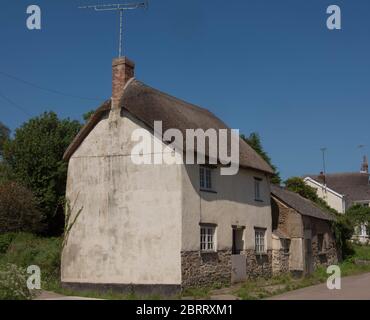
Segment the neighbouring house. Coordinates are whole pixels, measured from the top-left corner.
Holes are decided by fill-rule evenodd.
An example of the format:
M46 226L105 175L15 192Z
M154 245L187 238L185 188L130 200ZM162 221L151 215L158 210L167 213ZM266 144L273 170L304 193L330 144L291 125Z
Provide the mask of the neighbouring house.
M273 274L276 275L289 272L298 276L310 274L319 266L327 266L337 264L338 260L338 252L334 235L332 231L332 223L335 218L332 214L325 211L309 200L295 193L278 186L272 186L271 196L272 196L272 246L272 264Z
M113 87L112 98L99 107L66 151L64 158L68 163L67 195L70 227L62 253L61 279L64 286L76 289L115 289L123 292L154 293L170 294L178 292L185 287L244 280L248 277L272 275L270 180L273 169L246 143L239 138L240 158L240 170L236 176L221 176L220 165L156 164L136 165L131 160L130 155L135 144L131 136L136 129L142 129L149 133L153 143L158 141L154 133L153 121L162 121L164 130L175 128L184 133L186 129L224 129L228 127L210 112L152 88L134 78L134 64L127 57L113 60Z
M367 157L364 157L360 172L330 174L308 175L304 176L304 180L306 184L316 189L318 196L326 201L328 205L335 209L340 213L345 213L351 206L359 204L365 206L370 206L370 188L368 166L368 162ZM362 225L357 228L353 239L364 243L368 243L370 239L366 226Z

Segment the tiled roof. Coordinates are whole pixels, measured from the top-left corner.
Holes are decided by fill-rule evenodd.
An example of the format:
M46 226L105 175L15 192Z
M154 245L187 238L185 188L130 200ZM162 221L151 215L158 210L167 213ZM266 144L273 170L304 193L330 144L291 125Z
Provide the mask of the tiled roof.
M311 201L303 197L296 193L287 190L279 186L273 185L271 189L272 196L277 198L288 206L292 208L302 215L307 216L313 217L318 219L331 221L335 220L334 215L328 212L321 208Z
M325 178L327 186L338 193L344 195L352 201L370 200L370 194L369 173L337 173L335 174L326 174ZM318 175L307 175L304 177L309 177L318 182L323 183L322 176Z

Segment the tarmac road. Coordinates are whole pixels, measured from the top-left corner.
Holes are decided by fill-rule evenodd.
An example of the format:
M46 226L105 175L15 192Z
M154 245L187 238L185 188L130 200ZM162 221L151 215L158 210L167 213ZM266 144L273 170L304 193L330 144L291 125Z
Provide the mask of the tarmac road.
M341 290L329 290L326 285L326 283L301 289L293 291L288 292L277 296L272 297L268 300L370 300L370 273L358 275L355 276L345 277L341 279Z

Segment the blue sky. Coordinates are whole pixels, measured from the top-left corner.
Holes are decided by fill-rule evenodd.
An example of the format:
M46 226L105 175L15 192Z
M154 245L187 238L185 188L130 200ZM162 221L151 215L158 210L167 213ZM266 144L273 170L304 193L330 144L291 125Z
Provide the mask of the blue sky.
M370 145L369 119L370 115L370 2L366 0L347 1L305 0L151 0L149 10L129 12L126 19L125 48L127 56L136 62L136 77L154 87L209 109L231 126L246 134L256 130L261 136L265 147L284 177L320 171L322 167L320 147L327 147L327 168L330 172L359 171L362 153L369 153ZM0 12L0 72L4 72L44 87L97 100L84 100L50 93L21 83L0 74L0 92L20 107L18 108L0 97L0 120L13 130L29 118L49 109L62 116L80 120L82 114L98 106L99 100L111 97L111 60L117 55L118 19L114 13L98 13L76 9L80 5L112 2L100 0L32 0L3 0ZM26 28L26 6L37 3L42 9L42 31L31 31ZM326 27L326 8L332 4L340 5L342 12L342 31L329 31ZM363 151L357 148L361 144L367 145Z

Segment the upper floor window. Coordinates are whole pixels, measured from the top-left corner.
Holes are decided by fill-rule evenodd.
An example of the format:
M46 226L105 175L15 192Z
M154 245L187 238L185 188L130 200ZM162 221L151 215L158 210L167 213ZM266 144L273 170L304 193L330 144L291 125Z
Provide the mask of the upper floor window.
M200 167L200 189L207 190L212 190L212 169L210 168L204 167Z
M201 251L205 252L208 251L216 251L215 236L215 232L216 228L217 227L204 225L205 226L201 226L200 233L200 247Z
M255 228L255 248L256 254L262 254L266 252L265 243L265 236L266 230L264 229Z
M254 183L255 199L257 201L262 201L261 192L261 187L262 179L258 178L254 178Z

